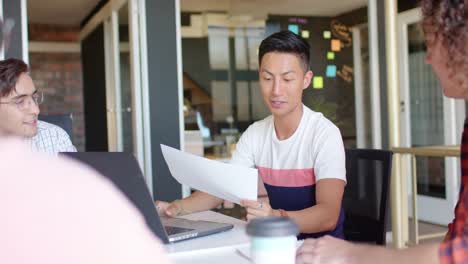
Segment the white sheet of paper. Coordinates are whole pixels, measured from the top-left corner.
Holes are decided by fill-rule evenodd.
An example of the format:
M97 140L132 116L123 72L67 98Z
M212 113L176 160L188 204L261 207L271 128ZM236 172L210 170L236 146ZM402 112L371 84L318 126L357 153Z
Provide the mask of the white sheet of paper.
M177 149L161 144L162 153L172 175L179 183L186 185L201 191L206 192L217 197L239 204L241 200L257 200L257 193L258 173L256 169L225 163L208 159L191 154L183 152Z

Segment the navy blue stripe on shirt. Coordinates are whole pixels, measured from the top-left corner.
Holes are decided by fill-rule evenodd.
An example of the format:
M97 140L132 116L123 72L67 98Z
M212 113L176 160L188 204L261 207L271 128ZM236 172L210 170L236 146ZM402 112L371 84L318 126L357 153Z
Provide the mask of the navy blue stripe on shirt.
M311 186L297 187L281 187L264 184L267 191L270 203L273 209L282 209L286 211L299 211L316 205L315 193L316 191L315 185ZM344 219L344 211L341 209L340 215L335 229L330 231L315 233L301 233L298 237L298 239L312 238L316 238L328 235L344 239L343 227Z

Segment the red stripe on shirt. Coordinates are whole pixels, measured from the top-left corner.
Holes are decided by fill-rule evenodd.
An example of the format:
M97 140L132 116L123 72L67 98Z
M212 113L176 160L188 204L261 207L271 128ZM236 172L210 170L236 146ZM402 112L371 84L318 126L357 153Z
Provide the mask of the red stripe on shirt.
M313 168L299 169L274 169L262 167L257 167L260 176L261 176L264 183L274 186L287 187L299 187L310 186L315 185L316 180Z

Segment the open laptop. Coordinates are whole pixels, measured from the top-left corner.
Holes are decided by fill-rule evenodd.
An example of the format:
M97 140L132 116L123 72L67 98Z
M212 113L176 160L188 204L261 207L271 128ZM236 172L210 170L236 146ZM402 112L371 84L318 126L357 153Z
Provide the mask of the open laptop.
M101 174L113 182L138 209L144 217L148 226L154 234L162 240L165 244L208 235L232 229L234 225L204 221L195 221L176 218L168 218L164 217L160 218L145 182L138 163L133 155L129 153L117 152L70 152L68 153L60 153L77 160L93 168Z

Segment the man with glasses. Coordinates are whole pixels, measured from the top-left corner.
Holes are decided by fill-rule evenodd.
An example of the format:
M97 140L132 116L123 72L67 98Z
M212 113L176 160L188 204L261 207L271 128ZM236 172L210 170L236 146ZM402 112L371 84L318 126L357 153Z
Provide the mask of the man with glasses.
M67 133L62 129L57 126L38 120L39 111L39 106L43 101L43 94L36 89L32 80L28 73L29 69L27 64L21 60L17 59L8 59L0 61L0 136L11 136L24 138L27 143L31 146L31 150L51 154L56 154L59 152L72 152L76 151Z

